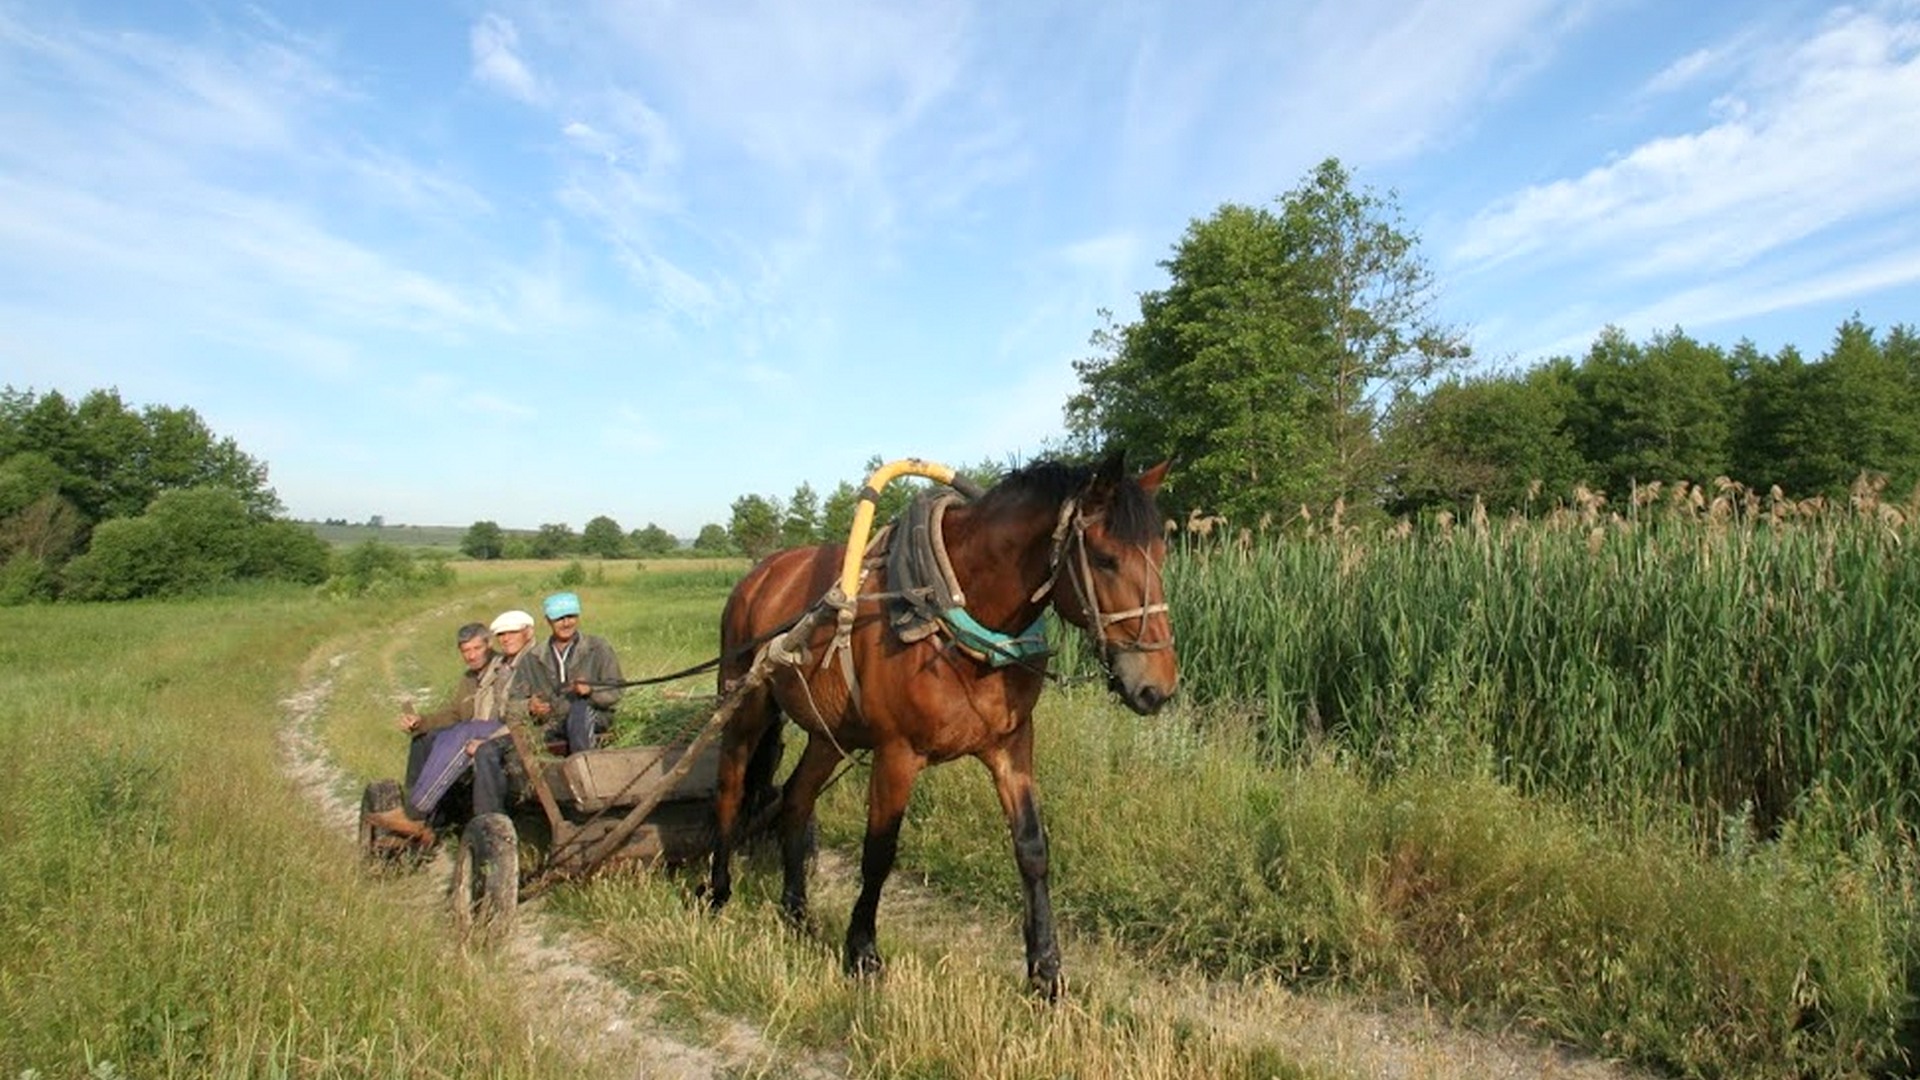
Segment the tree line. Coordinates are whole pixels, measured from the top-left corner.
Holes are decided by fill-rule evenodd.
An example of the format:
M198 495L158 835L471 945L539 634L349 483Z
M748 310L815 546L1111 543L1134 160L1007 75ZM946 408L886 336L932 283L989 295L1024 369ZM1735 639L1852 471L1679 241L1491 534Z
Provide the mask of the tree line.
M263 579L318 584L329 575L329 551L311 530L280 518L281 504L267 481L267 466L241 451L233 439L216 436L190 407L130 407L115 390L94 390L75 402L55 391L42 395L9 387L0 392L0 605L52 599L110 600L195 593L236 581Z
M1330 158L1269 209L1229 204L1190 226L1163 266L1171 283L1139 296L1139 318L1122 324L1105 312L1105 326L1093 335L1094 355L1075 364L1080 386L1066 406L1071 443L1085 454L1117 446L1135 460L1176 460L1161 503L1176 515L1204 512L1247 524L1327 508L1405 515L1482 503L1491 510L1545 509L1581 488L1622 498L1637 484L1726 479L1797 496L1840 495L1865 472L1901 491L1920 481L1920 336L1903 324L1880 336L1856 316L1838 326L1830 350L1810 361L1791 346L1769 355L1744 339L1728 350L1674 329L1637 343L1616 327L1604 330L1582 357L1557 356L1528 370L1465 374L1471 354L1465 335L1438 320L1433 279L1391 196L1355 189L1345 168Z

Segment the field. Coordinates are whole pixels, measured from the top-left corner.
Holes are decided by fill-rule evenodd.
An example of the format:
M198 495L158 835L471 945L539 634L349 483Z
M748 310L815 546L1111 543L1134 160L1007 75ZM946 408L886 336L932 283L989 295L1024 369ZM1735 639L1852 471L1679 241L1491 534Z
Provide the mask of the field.
M882 984L848 983L836 969L861 819L858 769L825 799L815 927L795 935L774 916L778 869L765 852L746 859L735 904L717 919L701 910L690 877L623 873L552 893L528 934L585 936L596 972L704 1069L665 1070L640 1047L562 1027L526 988L523 955L461 949L436 908L437 874L367 876L352 849L350 811L363 781L398 774L404 747L391 722L403 696L429 701L456 671L451 629L509 606L533 608L562 565L458 563L454 586L396 602L262 592L187 603L32 608L33 631L0 644L0 730L16 753L0 779L0 927L10 950L0 970L0 1074L391 1076L453 1075L1270 1076L1868 1076L1892 1062L1909 1008L1912 854L1886 769L1835 767L1764 823L1757 810L1718 806L1674 726L1688 706L1645 707L1679 757L1660 770L1630 732L1521 708L1515 675L1490 678L1475 656L1528 666L1488 628L1506 622L1543 650L1553 641L1531 618L1615 618L1550 595L1526 605L1528 573L1578 552L1600 558L1624 595L1673 594L1680 565L1655 553L1692 550L1700 574L1732 556L1689 532L1606 560L1608 537L1507 547L1490 530L1457 561L1355 543L1331 531L1275 548L1196 545L1168 571L1190 689L1183 705L1151 721L1130 717L1090 684L1048 693L1037 722L1057 903L1067 931L1068 1001L1046 1009L1021 991L1017 882L987 778L967 763L930 770L916 793L879 931L892 964ZM588 564L587 629L610 637L632 675L674 670L710 657L716 611L740 563ZM1853 601L1893 621L1858 657L1844 624L1772 623L1862 685L1905 676L1875 659L1920 617L1904 577L1816 576L1842 563L1839 533L1818 532L1797 595L1840 581ZM1735 623L1708 632L1685 620L1715 611L1707 587L1654 611L1688 630L1678 661L1708 678ZM1544 739L1573 725L1590 770L1523 768L1520 735ZM634 693L622 716L643 722L711 690L701 682ZM1277 668L1284 690L1251 694L1218 689L1249 666ZM1227 601L1264 595L1280 617L1257 625ZM1390 603L1393 581L1453 591ZM1750 563L1796 583L1796 555ZM1822 740L1852 722L1821 706ZM1362 1032L1399 1031L1382 1050ZM1569 1060L1549 1040L1585 1048Z
M467 530L466 526L373 525L365 523L337 524L318 522L302 522L322 540L337 549L371 541L402 547L433 549L451 554L458 553Z

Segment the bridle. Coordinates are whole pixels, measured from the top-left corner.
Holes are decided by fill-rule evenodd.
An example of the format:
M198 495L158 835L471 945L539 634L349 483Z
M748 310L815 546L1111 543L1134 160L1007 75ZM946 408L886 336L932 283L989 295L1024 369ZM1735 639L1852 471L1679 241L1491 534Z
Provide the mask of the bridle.
M1104 514L1089 515L1083 512L1078 499L1069 499L1062 505L1052 538L1048 578L1030 598L1036 603L1049 596L1063 572L1087 621L1084 627L1095 644L1103 668L1112 676L1116 654L1154 652L1173 647L1170 622L1166 639L1145 641L1148 617L1171 611L1164 598L1164 586L1156 572L1152 585L1142 588L1142 605L1116 612L1101 612L1085 537L1089 527L1102 521ZM1106 632L1112 625L1138 619L1138 626L1130 639L1115 641ZM1162 595L1158 602L1148 599L1157 589Z

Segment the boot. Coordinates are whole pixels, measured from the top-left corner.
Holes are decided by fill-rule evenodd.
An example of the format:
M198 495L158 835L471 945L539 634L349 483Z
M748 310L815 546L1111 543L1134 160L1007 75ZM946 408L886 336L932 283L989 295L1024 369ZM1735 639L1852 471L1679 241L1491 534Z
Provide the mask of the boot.
M408 816L404 808L397 807L369 814L364 819L365 823L379 829L413 839L422 846L431 847L436 839L434 831L426 822Z

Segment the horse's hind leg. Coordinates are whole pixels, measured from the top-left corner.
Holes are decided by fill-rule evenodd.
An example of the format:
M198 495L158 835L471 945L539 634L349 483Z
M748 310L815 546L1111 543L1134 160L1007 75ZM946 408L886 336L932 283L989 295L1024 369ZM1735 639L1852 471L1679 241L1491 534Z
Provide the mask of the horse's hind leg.
M810 738L800 761L785 785L778 824L783 870L782 911L796 925L804 924L808 902L808 862L814 847L814 822L817 797L842 757L829 740Z
M914 780L926 761L903 744L897 743L876 750L872 765L869 796L869 816L861 864L862 888L852 911L845 941L844 965L849 974L874 974L884 966L876 944L876 919L881 890L896 858L899 832Z
M722 735L715 798L714 844L709 878L708 901L716 910L732 898L731 857L744 799L749 764L779 720L779 713L768 689L763 685L747 693L739 702Z

